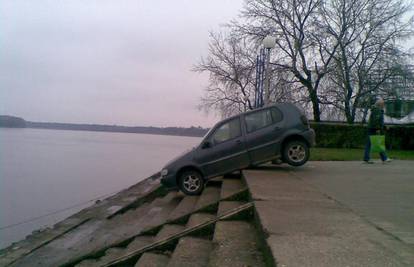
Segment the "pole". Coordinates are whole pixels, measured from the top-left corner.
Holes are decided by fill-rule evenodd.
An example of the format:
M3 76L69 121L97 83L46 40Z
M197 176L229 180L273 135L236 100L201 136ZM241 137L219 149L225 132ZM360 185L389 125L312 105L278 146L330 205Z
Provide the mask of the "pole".
M270 48L267 48L266 62L265 75L265 103L264 103L266 106L270 104L270 69L269 71L270 65Z
M259 94L260 92L259 101L259 106L257 107L263 107L264 102L263 95L263 91L264 87L263 84L264 78L265 60L265 50L263 47L260 51L261 58L260 63L260 87Z
M256 64L256 77L255 90L254 107L255 109L258 108L259 104L258 102L259 100L259 82L259 66L260 62L259 55L257 55Z

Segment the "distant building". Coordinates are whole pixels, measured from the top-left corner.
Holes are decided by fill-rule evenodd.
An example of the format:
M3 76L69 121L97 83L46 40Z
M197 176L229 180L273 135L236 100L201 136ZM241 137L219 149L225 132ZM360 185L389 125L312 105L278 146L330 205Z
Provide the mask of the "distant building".
M395 118L400 119L405 117L414 111L414 100L402 100L398 99L396 100L387 100L386 103L386 114L391 117Z
M385 115L385 118L384 116L385 123L392 124L414 124L414 109L412 109L411 112L406 115L406 116L398 118Z
M406 65L401 70L400 75L395 75L385 81L381 89L385 94L384 96L386 113L388 121L396 123L414 123L413 115L414 111L414 66L410 65Z

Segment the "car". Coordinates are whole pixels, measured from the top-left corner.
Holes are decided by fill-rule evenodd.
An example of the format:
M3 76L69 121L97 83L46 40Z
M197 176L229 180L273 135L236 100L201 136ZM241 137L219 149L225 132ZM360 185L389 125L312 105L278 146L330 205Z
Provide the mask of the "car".
M315 142L315 131L311 129L307 118L303 112L292 103L278 103L236 115L219 122L207 132L200 144L189 151L170 161L161 171L161 184L170 189L179 189L187 195L197 195L201 193L207 180L242 169L279 159L293 166L301 166L308 161L310 154L310 148Z

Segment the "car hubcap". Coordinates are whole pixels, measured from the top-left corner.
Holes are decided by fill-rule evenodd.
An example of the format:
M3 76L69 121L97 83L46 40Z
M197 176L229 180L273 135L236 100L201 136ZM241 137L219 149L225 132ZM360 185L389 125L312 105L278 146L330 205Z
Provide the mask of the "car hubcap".
M185 177L183 183L185 189L190 192L194 192L198 190L199 189L201 185L201 181L199 177L195 175L189 175Z
M300 162L304 160L306 155L306 152L303 146L299 145L294 145L289 148L288 153L290 159L295 162Z

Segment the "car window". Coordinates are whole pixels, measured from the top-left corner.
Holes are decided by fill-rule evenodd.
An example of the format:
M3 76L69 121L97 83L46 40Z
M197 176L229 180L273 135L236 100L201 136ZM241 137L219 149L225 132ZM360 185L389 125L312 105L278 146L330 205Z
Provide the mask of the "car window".
M272 119L271 114L269 109L265 109L267 110L264 110L252 113L245 116L245 119L247 130L249 133L267 126L272 124Z
M241 136L241 133L240 122L239 118L236 118L225 123L218 128L216 130L213 135L212 139L215 144L223 142Z
M274 124L275 123L282 121L283 117L283 115L281 111L279 109L275 108L271 108L271 113Z

